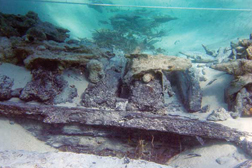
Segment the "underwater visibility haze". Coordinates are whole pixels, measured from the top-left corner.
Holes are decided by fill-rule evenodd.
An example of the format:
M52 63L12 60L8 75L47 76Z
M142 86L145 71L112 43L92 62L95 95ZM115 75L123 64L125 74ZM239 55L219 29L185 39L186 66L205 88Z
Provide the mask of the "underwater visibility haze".
M186 167L203 168L252 167L252 131L251 126L252 118L252 5L251 0L104 0L0 0L0 167L93 167L97 168L140 167L148 168L159 167L165 168Z
M157 49L164 49L170 55L174 55L183 50L203 50L201 44L206 45L213 49L217 49L221 46L228 46L230 41L238 38L245 38L250 33L252 26L250 19L252 16L251 11L252 5L249 0L242 1L240 0L225 0L215 1L205 0L199 1L195 0L191 1L181 0L177 1L173 0L161 0L155 1L145 0L137 1L133 0L125 1L120 1L78 0L71 1L57 0L48 0L44 1L36 0L28 0L24 1L20 0L10 1L1 0L0 11L6 13L21 14L25 14L29 11L35 11L43 21L47 21L56 25L70 30L71 37L76 38L86 38L90 39L98 37L96 32L105 31L110 31L115 39L116 34L112 33L117 33L122 37L113 41L106 41L109 43L115 43L114 45L124 45L125 41L120 44L120 40L125 40L130 41L130 37L137 41L136 43L149 43Z

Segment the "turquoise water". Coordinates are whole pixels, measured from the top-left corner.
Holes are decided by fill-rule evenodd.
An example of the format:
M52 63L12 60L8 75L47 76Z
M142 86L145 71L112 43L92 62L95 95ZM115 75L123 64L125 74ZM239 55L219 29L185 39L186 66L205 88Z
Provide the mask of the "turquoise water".
M217 50L220 47L228 47L230 42L239 38L247 38L252 29L252 3L248 0L228 0L213 1L207 0L201 1L195 0L190 2L183 0L178 1L172 0L161 1L161 0L156 1L144 0L140 1L130 0L126 1L120 0L108 0L104 1L98 0L47 0L43 1L39 0L0 0L0 11L4 13L25 14L31 10L37 12L42 21L47 21L70 30L71 38L86 38L92 40L95 32L105 29L107 30L118 31L111 23L111 18L120 15L131 17L137 17L136 23L130 22L126 24L133 24L128 32L126 28L122 29L123 36L128 36L132 35L137 41L142 41L146 40L157 49L160 48L165 50L165 54L172 55L176 55L181 51L203 51L201 44L207 45L209 48ZM154 25L146 22L156 17L161 17L168 16L178 19ZM140 32L145 28L158 36L153 39L148 33ZM136 43L140 45L141 42Z
M16 38L8 44L8 39L2 36L0 50L9 49L0 52L0 56L10 62L22 66L18 66L0 62L0 73L15 79L15 88L31 88L25 85L31 81L35 83L41 79L42 91L47 89L54 94L48 93L55 99L56 89L60 91L63 100L68 93L62 94L61 80L50 74L58 73L64 77L69 84L68 88L76 88L76 92L72 91L71 95L79 93L76 98L70 98L74 102L58 104L64 106L83 106L83 100L96 99L96 93L90 98L85 96L85 92L89 90L91 66L98 67L99 73L97 78L102 79L106 73L110 76L110 71L104 73L103 69L115 71L118 79L106 79L108 84L101 85L103 90L95 91L103 94L105 89L112 90L119 86L120 95L115 95L122 109L126 106L129 99L128 93L131 80L141 81L145 77L151 81L157 78L156 84L160 84L159 89L163 91L157 93L166 99L167 111L173 116L182 116L194 119L198 118L205 120L212 110L216 110L220 106L227 109L228 105L224 101L224 92L233 78L228 75L209 68L209 62L226 61L231 51L223 47L230 47L230 42L240 39L248 39L252 31L252 4L250 0L140 0L40 0L0 0L0 12L10 14L19 14L24 15L30 11L36 12L41 20L70 30L70 38L80 40L80 44L72 39L65 43L53 36L54 31L45 34L45 39L50 40L54 37L55 43L46 41L35 43L31 31L22 34L23 38ZM32 132L49 144L63 151L84 152L91 152L102 151L101 147L109 151L103 155L122 149L128 150L128 145L131 140L131 135L125 129L125 133L120 130L115 130L115 138L109 139L112 134L110 128L102 129L98 128L78 127L74 124L64 126L56 125L37 125L37 122L31 123L24 121L24 128ZM195 80L199 77L199 86L195 87L195 81L185 84L178 79L178 74L161 73L154 69L146 70L145 74L137 74L133 77L129 72L134 68L130 69L125 68L126 59L124 53L139 53L160 54L182 56L181 52L190 53L198 59L207 65L200 64L197 68ZM175 142L176 151L170 151L166 149L166 145L174 146L168 142L160 135L160 145L158 137L154 137L151 132L151 136L146 134L146 140L150 145L151 156L155 156L154 161L163 162L182 151L181 141L181 137L171 137L164 132L166 138ZM201 104L202 110L194 115L185 113L184 106L180 103L179 94L179 86L193 84L192 88L201 89L203 98ZM242 118L225 123L243 130L250 130L249 123L251 118ZM138 140L129 150L140 152L146 146L141 134L136 133L132 130ZM202 44L216 52L221 47L220 58L205 54ZM187 140L203 145L204 143L202 138L197 136ZM92 130L101 132L95 139L92 143L89 134ZM159 159L153 151L154 147L153 140L162 150L157 149L157 154L161 154ZM57 85L55 89L48 89L46 83L50 80L51 85ZM207 131L205 126L206 137L213 137L211 130ZM88 61L94 56L99 61L89 66L93 61ZM166 65L165 71L172 71L174 66ZM128 121L128 115L117 123ZM88 123L100 124L100 120L98 119ZM148 91L153 92L154 86L148 86ZM23 100L19 93L19 99L15 98L13 102ZM156 113L162 115L166 113L162 109ZM168 94L163 95L166 91L166 87L170 87ZM147 94L144 88L140 95ZM102 50L102 47L116 50ZM165 131L162 126L156 130ZM28 68L35 69L31 74ZM171 95L174 88L176 96ZM121 80L129 86L123 86ZM238 89L232 96L238 95ZM174 128L176 133L176 125L166 130ZM42 68L46 69L43 77ZM62 31L65 37L65 32L61 29L56 32ZM126 136L117 139L121 134ZM109 102L111 97L105 97ZM172 152L167 156L165 152ZM172 57L169 63L176 58ZM128 73L131 79L126 78ZM165 75L169 76L170 83ZM98 44L97 48L92 43ZM20 48L16 49L15 43ZM73 118L78 117L74 113ZM141 126L135 126L137 130ZM189 146L185 143L185 149ZM38 56L37 60L31 61ZM37 89L33 92L38 94ZM86 61L83 56L88 57ZM93 54L90 59L90 52ZM181 129L184 130L184 126L177 130ZM38 33L38 38L42 35ZM107 87L111 83L112 87ZM60 116L59 121L63 121ZM106 123L106 119L101 121ZM191 148L193 145L188 143ZM114 85L117 81L119 84ZM152 129L156 129L155 125ZM240 139L245 137L235 138Z

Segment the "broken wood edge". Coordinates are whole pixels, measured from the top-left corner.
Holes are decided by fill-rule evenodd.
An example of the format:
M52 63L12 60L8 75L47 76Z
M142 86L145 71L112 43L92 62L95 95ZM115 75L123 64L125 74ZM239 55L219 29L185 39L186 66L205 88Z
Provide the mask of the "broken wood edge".
M6 101L4 102L0 102L0 115L11 117L20 117L38 120L48 124L64 124L77 123L85 125L108 126L128 128L135 129L140 129L148 131L155 131L168 132L175 133L180 135L195 136L206 138L224 140L236 143L239 146L247 152L252 157L252 135L251 133L239 131L235 129L216 123L191 119L180 117L162 116L154 114L148 112L130 111L119 111L95 109L85 108L42 105L29 104L25 103L19 103Z

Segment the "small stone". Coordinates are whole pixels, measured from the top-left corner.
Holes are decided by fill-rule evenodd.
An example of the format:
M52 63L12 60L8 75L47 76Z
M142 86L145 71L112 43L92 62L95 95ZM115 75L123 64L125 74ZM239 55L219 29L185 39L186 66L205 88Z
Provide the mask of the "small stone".
M40 41L47 40L47 36L46 35L43 31L43 30L36 27L33 27L29 29L26 33L26 41L32 42L36 41Z
M213 111L207 118L208 121L224 121L232 117L230 115L224 108L220 108L216 110L213 110Z
M129 164L130 163L130 159L126 157L123 159L123 164Z
M210 105L205 105L205 106L201 108L201 113L207 113L210 109Z
M203 81L201 82L206 81L207 81L207 78L204 76L200 76L199 79L199 81Z
M117 98L116 103L116 108L115 109L119 111L126 111L127 103L128 105L128 100L127 99Z
M197 67L200 68L205 67L205 64L198 64Z
M26 101L31 101L33 100L47 104L56 104L68 102L72 102L72 99L77 96L77 89L75 88L70 87L68 83L58 72L45 70L46 69L37 69L39 70L34 70L32 71L33 79L32 81L27 83L25 87L23 88L19 97L21 100Z
M97 83L103 78L105 74L104 75L103 65L100 61L96 60L92 59L94 60L90 60L88 64L87 63L87 68L89 72L89 74L88 79L93 83Z
M143 82L148 83L152 80L154 79L154 78L153 74L149 73L148 73L144 75L142 79L143 79Z
M3 100L9 100L11 97L11 89L14 83L14 80L10 78L9 77L4 75L0 75L0 101Z
M235 48L237 52L241 52L241 51L245 50L245 48L241 46L238 46Z
M205 75L206 75L206 72L204 71L206 71L204 67L202 70L202 74Z
M24 88L16 88L18 89L11 90L11 97L19 97L23 89Z
M226 156L222 156L224 157L221 157L217 159L216 160L217 163L221 165L223 165L229 162L231 160L229 159L233 159L231 158Z

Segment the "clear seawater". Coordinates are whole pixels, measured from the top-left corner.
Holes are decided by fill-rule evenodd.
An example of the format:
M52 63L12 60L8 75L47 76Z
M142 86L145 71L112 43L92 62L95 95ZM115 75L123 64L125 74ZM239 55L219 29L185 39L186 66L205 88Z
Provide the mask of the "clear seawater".
M167 55L176 55L181 51L203 51L202 44L216 50L220 47L228 47L231 41L241 38L247 38L251 32L252 28L252 4L250 0L189 0L191 1L183 0L123 0L43 0L0 0L0 12L16 14L25 14L29 11L33 11L39 14L42 21L47 21L59 26L69 29L72 38L85 38L92 39L92 35L96 30L105 29L113 29L110 23L110 18L116 15L126 15L128 16L137 15L144 18L152 18L155 16L168 16L175 17L178 19L161 24L152 32L162 30L165 35L157 39L154 44L155 47L165 49ZM145 24L139 24L140 27Z
M252 31L252 0L0 0L0 12L8 14L18 14L25 15L28 11L32 11L36 12L41 20L49 22L57 26L70 30L70 38L79 40L83 38L94 42L94 34L104 31L116 31L120 30L119 34L126 38L129 42L128 46L126 45L125 41L120 44L120 41L113 44L110 43L111 47L116 48L120 46L128 47L131 43L130 39L137 40L137 45L133 45L130 51L137 50L137 47L143 47L142 52L155 53L151 51L160 49L164 55L173 55L178 56L180 52L186 52L190 51L194 52L205 53L202 44L213 50L217 51L221 47L230 47L230 42L240 39L248 39ZM212 94L215 91L209 90L205 91ZM118 21L118 23L113 25L112 21ZM169 17L173 20L167 21ZM223 83L229 81L220 81ZM111 39L117 38L112 36Z

